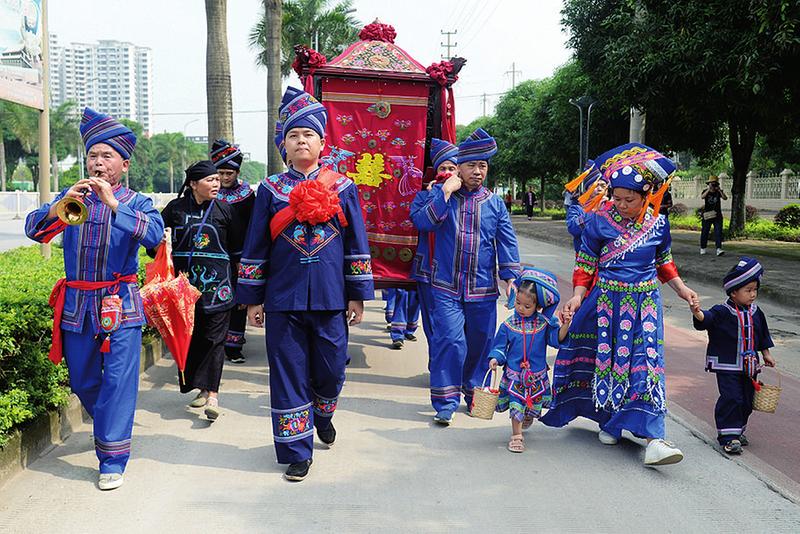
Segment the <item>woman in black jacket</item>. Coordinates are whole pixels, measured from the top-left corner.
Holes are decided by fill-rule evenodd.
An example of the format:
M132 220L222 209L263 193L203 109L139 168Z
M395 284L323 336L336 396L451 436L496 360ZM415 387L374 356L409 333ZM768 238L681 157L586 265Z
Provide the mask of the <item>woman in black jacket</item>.
M171 201L162 211L165 227L172 229L172 258L176 271L185 272L191 282L202 294L195 306L195 323L184 374L185 380L180 385L181 392L186 393L196 389L201 390L189 406L197 408L204 407L207 418L213 421L219 416L218 392L224 360L224 343L231 310L234 305L234 288L232 284L229 244L232 239L232 213L229 205L216 199L221 184L216 169L211 161L201 161L186 169L186 178L177 198Z

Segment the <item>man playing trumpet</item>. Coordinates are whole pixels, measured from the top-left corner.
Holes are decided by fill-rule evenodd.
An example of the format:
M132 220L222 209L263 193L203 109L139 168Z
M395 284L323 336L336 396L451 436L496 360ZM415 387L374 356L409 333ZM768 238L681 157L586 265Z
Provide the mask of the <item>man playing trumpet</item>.
M122 476L130 455L131 436L137 395L142 326L145 320L137 279L139 245L154 249L164 234L163 220L150 199L123 186L119 181L128 169L136 138L132 131L112 118L86 108L83 113L80 129L87 153L87 169L90 177L61 192L54 201L28 214L25 228L27 236L38 242L48 242L63 231L65 277L56 284L49 300L54 310L53 342L49 357L56 364L65 356L68 366L71 386L94 421L94 439L100 474L98 485L102 491L122 486Z

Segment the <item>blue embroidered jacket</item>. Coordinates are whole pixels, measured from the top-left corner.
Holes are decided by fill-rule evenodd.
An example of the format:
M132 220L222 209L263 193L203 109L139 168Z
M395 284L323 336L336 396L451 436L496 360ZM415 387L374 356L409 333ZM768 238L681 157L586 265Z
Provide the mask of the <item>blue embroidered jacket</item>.
M306 179L316 179L319 168L306 176L291 168L287 172L265 178L259 186L240 265L236 301L243 304L264 304L265 311L346 310L348 300L371 300L374 296L370 252L356 185L348 178L340 176L335 185L348 226L343 228L336 216L324 224L312 225L295 221L289 224L273 242L269 226L273 216L288 205L288 195L297 184Z
M86 196L84 201L89 212L88 218L82 225L66 227L63 231L64 266L67 280L108 281L115 279L115 273L122 275L136 274L138 270L138 250L140 245L153 249L161 240L164 233L164 224L151 199L118 184L114 191L114 197L120 202L116 215L92 193ZM93 333L100 333L99 313L101 300L109 289L82 291L67 287L61 326L63 330L79 333L83 331L85 319L89 316ZM145 320L137 283L122 283L118 293L122 298L123 308L120 328L141 326ZM25 228L28 238L41 241L43 235L36 239L35 234L55 222L57 218L47 219L51 202L28 214ZM65 188L52 202L58 202L67 193Z
M255 197L254 193L247 182L240 181L232 188L220 188L217 198L225 202L230 205L232 211L233 217L229 234L229 249L231 265L235 267L239 263L243 249L245 237L254 205ZM233 272L235 277L236 271Z
M664 284L678 275L671 253L671 239L668 220L662 215L654 217L648 212L641 223L622 217L614 206L606 210L595 211L592 217L585 219L585 226L581 236L581 247L576 257L573 279L573 285L582 285L590 288L595 272L600 271L600 280L612 280L621 287L640 285L644 287L657 278Z
M413 279L423 283L430 283L430 262L429 239L429 232L420 230L418 234L418 240L416 253L412 261L410 276ZM427 201L429 194L429 190L421 190L416 195L411 205L410 210L412 213L421 209Z
M520 272L519 254L516 237L503 201L483 186L471 192L461 189L455 192L445 201L442 185L436 184L422 205L412 206L411 217L418 230L430 232L436 237L431 267L431 286L454 298L469 301L496 299L499 295L497 283L498 268L500 278L504 280L516 279Z
M523 355L523 339L522 318L516 311L501 324L496 334L492 349L487 356L487 360L497 359L498 365L502 365L520 373L522 363L526 355L532 372L539 372L547 368L546 359L546 350L548 345L558 349L560 345L558 337L560 326L557 318L553 317L549 319L543 314L538 312L524 321L525 331L526 353Z
M581 235L585 226L585 221L588 214L584 210L582 206L578 202L574 202L567 207L566 212L566 224L568 231L573 237L573 246L576 253L579 252L581 244Z
M713 372L725 371L732 372L743 371L744 358L741 350L743 346L749 346L753 335L752 345L758 359L758 352L774 346L764 313L754 304L747 308L739 307L739 312L744 320L744 330L745 340L742 340L742 332L737 315L737 307L729 298L725 303L714 305L710 310L703 310L704 318L702 322L693 317L693 322L695 329L708 331L708 342L706 354L706 369Z

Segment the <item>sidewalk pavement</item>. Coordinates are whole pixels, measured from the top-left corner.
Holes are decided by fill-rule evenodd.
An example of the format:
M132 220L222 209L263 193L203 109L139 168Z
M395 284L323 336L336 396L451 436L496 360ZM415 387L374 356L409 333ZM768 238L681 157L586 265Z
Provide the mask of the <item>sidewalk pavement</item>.
M708 249L709 253L703 256L699 255L699 231L672 230L672 249L674 260L683 278L720 286L725 275L741 255L755 256L765 269L765 277L758 298L766 298L786 306L795 307L800 300L800 261L758 254L758 243L750 240L747 246L738 246L736 242L723 243L723 248L729 248L724 256L716 257L713 245ZM518 235L532 238L572 249L572 237L568 232L564 221L539 218L529 221L522 215L514 215L511 220ZM800 244L787 244L787 247L796 247L800 250ZM738 253L735 248L743 248L746 252Z
M451 532L468 528L526 532L536 528L552 532L642 530L650 532L796 532L800 527L800 507L769 488L744 465L724 457L671 418L667 422L667 434L687 455L681 464L655 469L643 467L641 440L626 439L614 448L598 443L595 424L582 419L561 430L536 425L527 433L525 454L511 454L505 448L511 432L507 414L496 414L492 421L471 419L461 409L448 429L431 424L425 336L397 351L391 351L379 300L367 303L364 323L351 330L349 375L334 419L339 436L330 451L317 440L313 465L307 481L291 484L280 478L285 467L276 465L268 415L269 403L263 333L249 330L245 365L225 365L220 397L223 413L213 425L186 405L193 395L179 395L173 363L165 358L142 376L131 459L122 488L108 493L96 489L96 461L87 424L0 490L0 532L143 532L147 531L228 532ZM552 261L565 262L550 249L533 247Z

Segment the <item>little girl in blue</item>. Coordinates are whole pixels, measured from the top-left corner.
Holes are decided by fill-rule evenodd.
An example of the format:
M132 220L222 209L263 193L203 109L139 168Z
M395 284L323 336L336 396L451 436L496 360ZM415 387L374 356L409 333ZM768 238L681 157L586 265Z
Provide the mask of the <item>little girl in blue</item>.
M488 356L490 367L494 370L499 364L505 367L501 382L497 411L502 412L509 410L512 426L512 437L508 444L508 451L521 454L525 448L522 430L529 428L535 419L540 417L542 409L548 407L551 399L551 389L546 361L546 349L548 345L558 349L560 343L566 336L572 315L564 315L564 324L559 327L559 321L553 314L560 300L556 277L550 272L526 267L521 276L513 283L509 297L508 307L515 310L514 314L501 324L496 335L493 347Z

